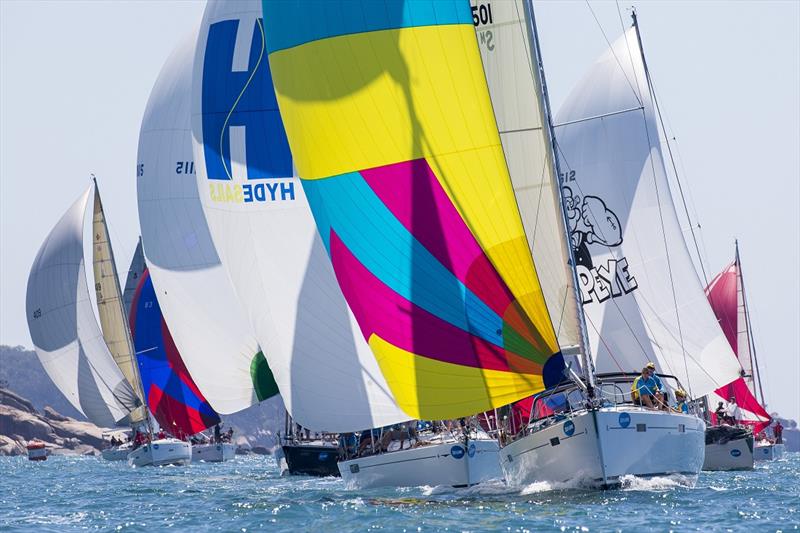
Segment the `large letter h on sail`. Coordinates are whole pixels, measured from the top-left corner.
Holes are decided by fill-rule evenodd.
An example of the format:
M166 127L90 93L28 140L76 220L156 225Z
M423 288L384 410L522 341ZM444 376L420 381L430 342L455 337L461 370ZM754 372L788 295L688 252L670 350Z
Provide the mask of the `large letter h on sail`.
M202 81L202 118L204 154L208 178L217 180L278 178L292 176L291 155L276 100L264 43L262 21L253 17L221 21L210 26L204 57Z

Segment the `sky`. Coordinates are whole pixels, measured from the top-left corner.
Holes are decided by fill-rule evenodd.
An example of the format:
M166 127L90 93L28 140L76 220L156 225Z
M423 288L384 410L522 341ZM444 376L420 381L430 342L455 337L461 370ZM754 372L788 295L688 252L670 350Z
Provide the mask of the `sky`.
M636 3L646 57L671 138L675 137L679 169L693 215L701 225L702 256L711 276L732 261L736 237L739 241L768 409L800 420L800 268L800 1L781 2L651 1ZM89 186L89 173L97 175L120 272L126 271L139 233L135 180L135 167L139 128L147 98L163 62L180 39L199 24L205 3L198 1L82 2L1 0L0 5L0 344L32 346L25 319L25 291L29 269L41 242L66 209ZM603 31L612 42L629 23L629 3L570 1L537 1L535 6L551 103L556 111L576 82L607 46Z

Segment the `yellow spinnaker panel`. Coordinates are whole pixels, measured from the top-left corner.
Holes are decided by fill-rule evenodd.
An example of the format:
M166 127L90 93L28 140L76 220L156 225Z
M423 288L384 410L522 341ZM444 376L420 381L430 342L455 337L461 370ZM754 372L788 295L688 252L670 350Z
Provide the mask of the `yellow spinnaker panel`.
M443 4L393 2L406 10L394 26L372 13L377 30L326 35L326 25L314 26L303 39L294 38L291 21L270 19L270 14L286 15L285 5L264 2L271 70L277 97L295 163L340 284L399 405L410 415L421 418L447 418L467 415L509 403L542 390L549 377L558 380L563 364L522 226L496 126L473 27L468 23L414 25L409 22L429 15ZM272 30L282 34L270 43ZM282 39L290 44L273 46Z

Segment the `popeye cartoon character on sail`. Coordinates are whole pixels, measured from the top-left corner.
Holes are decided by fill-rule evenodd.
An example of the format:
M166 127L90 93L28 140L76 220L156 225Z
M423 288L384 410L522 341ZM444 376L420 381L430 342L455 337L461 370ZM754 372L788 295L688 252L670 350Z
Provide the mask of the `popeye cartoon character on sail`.
M594 196L584 196L582 204L580 195L574 194L570 187L566 186L563 188L571 241L577 265L582 265L589 269L593 267L591 254L587 245L596 244L607 247L617 246L622 243L621 225L618 218L614 212L607 208L602 199Z

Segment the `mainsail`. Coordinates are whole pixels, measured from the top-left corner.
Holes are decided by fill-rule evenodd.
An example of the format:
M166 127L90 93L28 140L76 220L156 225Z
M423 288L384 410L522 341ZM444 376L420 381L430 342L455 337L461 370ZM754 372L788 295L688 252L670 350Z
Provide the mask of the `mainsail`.
M83 244L84 219L89 199L93 191L91 186L66 212L44 241L33 263L28 281L26 301L27 321L36 352L47 374L72 405L98 426L110 427L122 420L138 405L135 394L115 363L104 341L93 311L86 280Z
M273 376L253 334L227 274L221 264L209 232L198 194L192 149L190 106L193 62L197 34L195 30L179 45L166 62L154 86L143 117L139 140L137 179L139 218L150 275L175 345L196 383L215 410L221 413L237 412L278 393Z
M147 395L147 405L160 426L175 437L182 438L198 433L220 422L220 417L211 407L195 384L184 364L162 314L151 277L146 269L139 279L130 311L130 328L134 341L142 383Z
M517 203L550 316L562 348L580 346L580 326L577 317L576 301L569 264L558 189L553 168L554 157L546 129L542 101L542 90L534 70L534 54L531 49L529 33L530 22L523 4L524 0L489 2L470 0L475 28L494 112Z
M563 361L531 255L503 151L476 40L469 3L452 1L366 1L318 2L313 9L287 2L264 1L267 47L277 98L296 167L337 279L397 401L406 413L417 418L449 418L468 415L518 400L562 379Z
M770 415L757 400L753 366L753 354L751 348L751 336L746 314L746 307L737 246L736 259L710 282L706 290L708 300L730 345L742 367L742 377L716 390L714 396L710 396L710 408L714 408L718 400L729 402L732 398L740 408L743 416L742 423L753 425L755 434L768 425L771 419Z
M127 323L127 316L125 311L106 220L98 187L95 182L94 192L93 229L93 264L95 283L96 301L104 340L116 363L141 402L141 407L130 413L130 424L136 424L147 420L147 412L144 402L144 395L136 364L133 347Z
M564 174L563 191L568 209L569 227L592 352L599 372L638 371L649 361L655 361L661 372L675 375L694 396L702 396L737 378L740 369L709 306L686 245L672 199L661 152L655 112L634 27L617 40L569 95L556 120L561 170Z
M231 3L211 1L207 5L198 40L194 66L193 115L194 161L199 193L215 248L232 282L253 331L273 371L287 409L296 422L316 430L351 431L399 422L410 418L398 406L342 295L309 209L304 190L293 171L292 158L278 109L265 48L261 4L257 1Z

